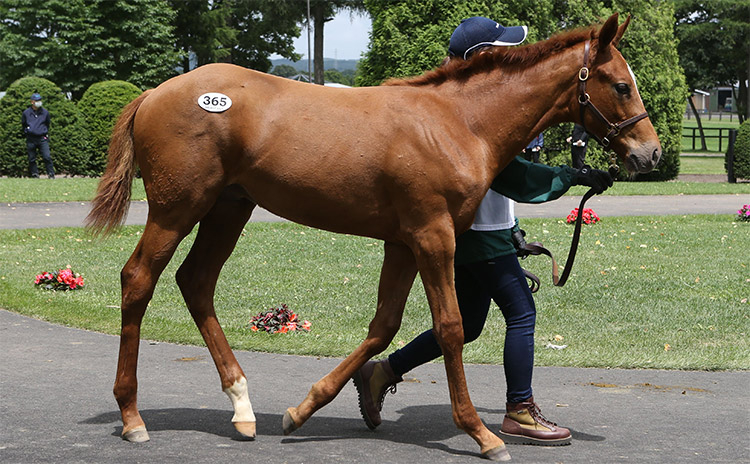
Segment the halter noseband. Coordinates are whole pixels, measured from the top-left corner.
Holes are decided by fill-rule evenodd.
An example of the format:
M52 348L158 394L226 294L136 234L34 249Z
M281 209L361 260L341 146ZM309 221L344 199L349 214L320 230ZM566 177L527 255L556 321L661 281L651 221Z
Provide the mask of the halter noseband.
M590 72L588 66L590 46L590 40L586 40L585 45L583 64L578 73L579 87L579 93L578 100L580 104L580 112L581 124L587 132L593 136L605 149L609 146L613 138L619 135L623 129L647 117L649 113L645 112L617 123L611 123L591 101L588 93L586 93L586 83L589 77ZM591 132L586 129L584 119L586 108L590 108L594 115L598 117L609 129L608 133L601 139Z

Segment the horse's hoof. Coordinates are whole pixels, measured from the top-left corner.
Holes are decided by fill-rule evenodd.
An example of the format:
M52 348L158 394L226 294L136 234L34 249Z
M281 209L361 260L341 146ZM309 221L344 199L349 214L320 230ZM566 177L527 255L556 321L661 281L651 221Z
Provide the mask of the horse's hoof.
M244 436L250 439L254 439L256 436L256 422L249 422L246 421L242 422L233 422L234 425L237 431Z
M125 432L123 432L122 437L125 440L134 443L142 443L151 440L145 426L139 426Z
M501 461L505 462L511 460L511 457L504 444L497 447L491 449L483 453L482 456L487 459L493 461Z
M284 435L288 435L295 431L298 427L295 422L293 418L293 413L296 412L296 408L289 407L286 411L283 417L282 423Z

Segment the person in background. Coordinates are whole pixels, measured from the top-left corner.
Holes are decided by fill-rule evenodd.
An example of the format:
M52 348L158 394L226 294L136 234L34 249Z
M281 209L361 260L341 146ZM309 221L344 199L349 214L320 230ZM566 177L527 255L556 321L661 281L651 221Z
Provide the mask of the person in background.
M544 144L544 138L543 133L541 133L535 137L523 151L524 155L526 159L535 163L539 163L541 150Z
M506 323L503 358L506 386L506 412L500 431L500 437L509 442L543 445L565 445L571 442L570 431L546 419L535 402L531 387L534 359L534 338L536 310L533 298L517 256L525 248L514 212L514 201L537 203L557 199L573 185L588 185L600 193L613 184L608 172L586 168L578 170L565 166L554 167L529 162L518 156L496 177L480 205L471 228L457 237L454 272L455 286L464 332L464 344L473 341L481 335L492 300L499 306ZM441 349L432 330L427 330L405 346L381 361L369 361L353 375L363 418L369 428L374 429L383 422L380 414L385 396L389 391L393 392L405 373L442 355ZM475 17L462 21L450 39L451 59L469 59L474 53L483 53L495 46L516 45L524 41L527 33L527 26L505 27L487 18Z
M588 138L589 140L589 134L585 131L584 127L578 124L574 124L572 135L566 139L568 143L571 143L572 167L580 170L585 164L585 160Z
M34 178L39 178L39 174L36 160L38 151L44 162L48 179L55 179L55 172L49 146L49 137L50 115L48 110L42 107L42 98L40 94L35 92L30 97L31 103L29 107L22 112L22 122L23 132L26 137L28 158L30 175Z

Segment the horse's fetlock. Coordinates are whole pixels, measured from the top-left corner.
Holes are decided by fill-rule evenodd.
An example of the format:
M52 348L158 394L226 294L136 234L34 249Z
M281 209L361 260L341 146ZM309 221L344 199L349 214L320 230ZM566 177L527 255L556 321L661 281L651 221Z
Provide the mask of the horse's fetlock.
M324 402L322 403L327 403L331 398L337 394L336 389L331 387L328 382L323 381L325 380L320 380L312 385L308 395L311 399L317 403Z

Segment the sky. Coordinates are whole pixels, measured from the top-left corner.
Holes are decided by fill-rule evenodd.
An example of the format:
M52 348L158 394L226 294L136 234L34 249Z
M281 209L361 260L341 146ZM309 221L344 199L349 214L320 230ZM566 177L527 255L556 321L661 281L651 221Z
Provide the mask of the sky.
M371 29L371 21L369 16L352 16L347 10L337 14L333 20L325 23L324 30L324 57L340 59L360 59L362 54L367 48L369 41L369 33ZM294 40L295 51L306 58L308 53L307 29L303 27L300 37ZM314 40L312 31L309 40ZM313 53L313 46L311 42L311 53Z

